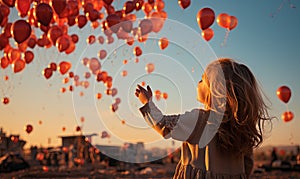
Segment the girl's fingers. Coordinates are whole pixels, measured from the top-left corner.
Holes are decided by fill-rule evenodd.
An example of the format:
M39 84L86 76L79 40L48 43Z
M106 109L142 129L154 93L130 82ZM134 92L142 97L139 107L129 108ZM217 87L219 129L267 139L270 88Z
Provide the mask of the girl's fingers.
M139 93L137 92L135 92L136 97L139 97Z

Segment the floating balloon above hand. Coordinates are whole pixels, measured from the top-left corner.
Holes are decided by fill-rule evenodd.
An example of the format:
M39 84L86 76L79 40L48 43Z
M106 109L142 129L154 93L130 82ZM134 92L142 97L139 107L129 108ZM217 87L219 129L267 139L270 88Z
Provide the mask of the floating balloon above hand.
M282 86L278 88L276 93L279 99L285 103L288 103L290 99L291 95L291 91L289 87L285 86Z
M204 30L210 27L214 22L215 18L215 14L213 10L209 8L204 8L200 10L197 14L197 21L200 29L203 30Z

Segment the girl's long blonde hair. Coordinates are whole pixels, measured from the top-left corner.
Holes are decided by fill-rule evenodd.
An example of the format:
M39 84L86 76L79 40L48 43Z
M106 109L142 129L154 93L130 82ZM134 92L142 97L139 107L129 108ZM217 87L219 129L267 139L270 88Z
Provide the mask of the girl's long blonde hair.
M270 119L267 106L263 99L262 93L254 76L247 66L238 63L231 59L226 58L222 58L208 65L205 71L206 76L210 89L210 93L206 100L206 105L212 110L224 113L224 116L217 133L217 137L218 143L221 149L234 152L248 152L263 142L263 137L264 121L270 121Z

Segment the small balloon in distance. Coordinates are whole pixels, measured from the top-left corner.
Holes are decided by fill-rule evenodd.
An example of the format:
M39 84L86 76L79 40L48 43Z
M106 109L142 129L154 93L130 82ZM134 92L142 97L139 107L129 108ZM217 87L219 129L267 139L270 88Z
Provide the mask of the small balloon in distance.
M281 117L284 122L288 122L292 120L294 118L294 114L290 111L287 111L283 113Z

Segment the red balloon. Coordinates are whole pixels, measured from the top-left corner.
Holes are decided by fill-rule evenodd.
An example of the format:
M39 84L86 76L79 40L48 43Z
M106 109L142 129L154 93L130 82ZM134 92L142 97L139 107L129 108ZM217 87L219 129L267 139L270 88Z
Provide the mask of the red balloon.
M29 23L28 23L24 20L16 20L18 21L14 22L11 28L12 28L12 33L13 37L18 44L22 43L23 42L28 39L31 33L31 27Z
M147 34L151 32L153 28L153 24L152 24L151 20L147 19L143 19L140 23L139 26L141 30L141 34L142 36Z
M129 1L125 2L123 9L124 11L125 9L125 14L131 13L135 8L135 3L132 1Z
M35 16L39 23L40 22L42 25L47 26L49 25L51 21L53 16L53 12L51 6L49 4L43 3L39 3L36 8L35 11Z
M66 35L62 35L64 36L59 37L56 42L56 47L58 48L59 52L61 52L65 51L69 48L70 44L70 40L68 36Z
M79 28L83 28L87 23L87 19L85 15L80 15L76 17L76 22Z
M32 62L34 57L34 53L31 51L27 51L24 53L24 57L26 64L28 64Z
M7 38L4 34L0 34L0 50L3 50L9 43L9 41L8 36Z
M18 59L14 61L13 60L12 66L14 74L15 73L21 72L25 67L25 63L26 64L24 60Z
M185 9L190 6L191 0L178 0L178 4L179 4L181 8Z
M214 31L210 28L206 28L208 29L203 30L201 34L203 38L207 41L211 40L214 35Z
M230 16L230 24L228 28L229 30L233 30L237 25L238 23L238 19L234 16Z
M210 27L213 23L215 19L215 14L213 10L209 8L204 8L200 10L199 10L197 14L197 21L200 29L203 30L204 30Z
M52 0L52 6L55 12L59 15L64 11L67 5L67 4L66 0Z
M29 124L25 126L25 131L29 134L32 132L33 128L33 126Z
M15 5L15 0L1 0L3 3L9 7L14 7Z
M99 51L98 54L99 57L102 61L107 55L107 54L106 50L103 49Z
M88 62L88 66L90 70L91 70L93 74L97 74L98 71L99 73L101 66L101 65L98 59L97 58L93 58Z
M31 0L16 0L15 5L16 3L16 7L20 15L21 18L26 17L31 5Z
M68 71L71 67L71 63L69 62L63 61L61 62L60 62L59 66L59 70L62 75L63 75L68 72Z
M54 71L50 68L46 68L43 70L43 74L46 79L48 79L52 76L53 72Z
M283 113L281 117L283 118L281 119L285 122L288 122L292 120L294 118L294 114L290 111L287 111Z
M217 18L217 22L219 26L225 28L229 28L230 26L231 19L229 15L225 13L220 13L222 14L219 14Z
M53 26L48 30L47 35L48 39L51 40L52 44L53 44L55 45L58 38L62 36L63 34L63 33L62 29L58 26L54 25L56 26Z
M290 99L291 95L291 91L289 87L285 86L282 86L278 88L276 93L279 99L285 103L288 103Z
M120 16L119 16L115 14L111 14L109 15L108 15L106 19L107 25L115 34L119 29L121 20Z
M81 127L80 126L76 126L76 132L77 132L81 131Z
M140 47L136 46L134 49L133 53L137 56L138 56L142 55L142 51Z
M152 23L152 30L153 32L158 33L162 28L164 24L164 19L159 12L152 12L150 15L150 19Z
M2 100L3 104L8 104L9 102L9 98L8 97L4 97Z

